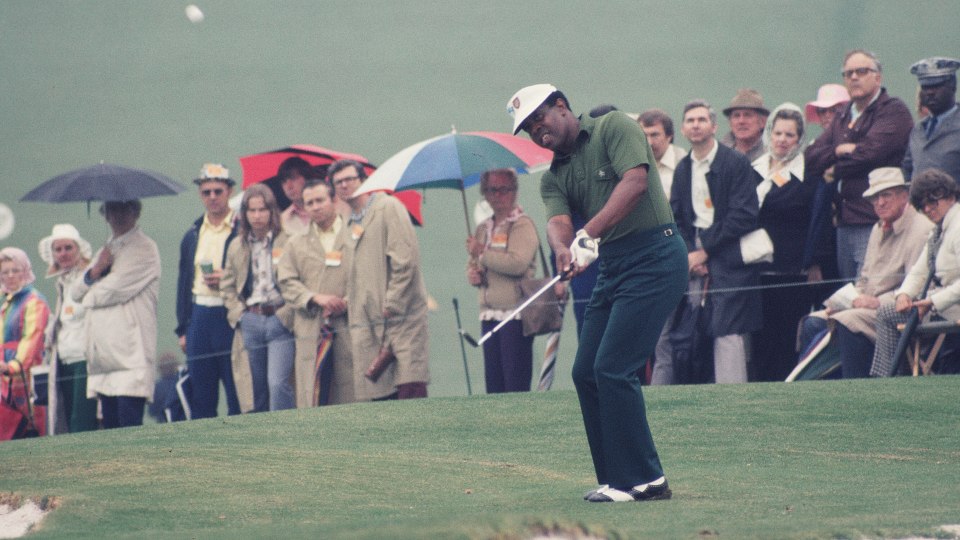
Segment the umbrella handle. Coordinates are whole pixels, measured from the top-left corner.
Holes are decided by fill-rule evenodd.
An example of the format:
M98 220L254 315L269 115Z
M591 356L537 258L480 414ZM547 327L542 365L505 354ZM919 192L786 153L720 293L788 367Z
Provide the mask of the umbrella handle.
M465 193L465 188L463 179L460 179L460 189L463 208L465 220L467 235L468 237L472 235L469 219L469 215L467 203Z

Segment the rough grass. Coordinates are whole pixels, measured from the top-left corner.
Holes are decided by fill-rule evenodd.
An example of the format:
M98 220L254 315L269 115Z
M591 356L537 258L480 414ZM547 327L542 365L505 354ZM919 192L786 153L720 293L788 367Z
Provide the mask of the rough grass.
M938 525L960 522L960 416L956 411L960 377L922 379L646 388L650 420L674 493L673 500L641 504L588 504L579 495L595 483L573 392L435 399L414 402L366 404L264 414L2 443L0 493L5 497L56 498L58 503L35 537L126 537L521 538L552 531L616 538L892 538L918 534L934 535Z

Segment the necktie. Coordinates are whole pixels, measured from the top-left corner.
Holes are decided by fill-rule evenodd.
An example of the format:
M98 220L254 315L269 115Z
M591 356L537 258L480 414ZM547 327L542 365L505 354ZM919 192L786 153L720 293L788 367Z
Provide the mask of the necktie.
M935 277L936 268L936 258L942 239L942 224L938 223L935 228L933 234L930 238L928 245L928 268L930 275ZM934 281L938 281L938 280L934 277Z
M925 131L927 140L931 138L938 124L938 118L935 116L931 116L927 123Z

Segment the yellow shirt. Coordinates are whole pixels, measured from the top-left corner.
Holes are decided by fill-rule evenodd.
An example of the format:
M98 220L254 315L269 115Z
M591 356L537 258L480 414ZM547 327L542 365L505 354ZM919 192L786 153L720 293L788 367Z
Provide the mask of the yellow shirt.
M335 218L333 223L330 228L326 230L322 230L319 225L314 222L311 222L310 228L319 238L324 249L324 251L328 253L333 251L336 238L343 225L343 220L339 214Z
M211 263L214 271L222 269L222 265L226 242L231 232L235 213L231 210L218 226L213 226L206 213L199 231L196 251L194 261L194 280L192 293L197 296L206 296L219 297L219 292L211 289L204 284L201 262Z

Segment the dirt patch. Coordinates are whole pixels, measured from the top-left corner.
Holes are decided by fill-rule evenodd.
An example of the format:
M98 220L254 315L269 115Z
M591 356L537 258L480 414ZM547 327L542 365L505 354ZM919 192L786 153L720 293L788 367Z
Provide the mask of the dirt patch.
M52 497L25 498L19 495L6 493L0 493L0 539L18 538L23 536L37 527L45 515L59 505L59 498Z

